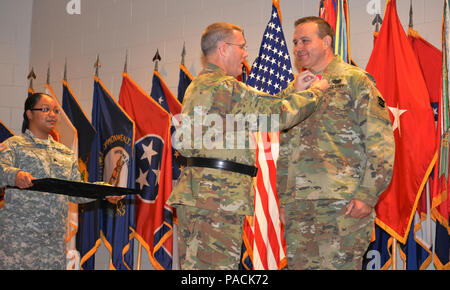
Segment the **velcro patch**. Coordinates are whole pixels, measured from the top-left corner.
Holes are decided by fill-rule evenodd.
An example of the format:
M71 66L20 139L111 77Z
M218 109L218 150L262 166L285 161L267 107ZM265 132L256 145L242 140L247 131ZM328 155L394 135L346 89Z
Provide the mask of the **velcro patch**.
M385 101L382 97L378 96L378 104L381 106L379 107L385 108Z

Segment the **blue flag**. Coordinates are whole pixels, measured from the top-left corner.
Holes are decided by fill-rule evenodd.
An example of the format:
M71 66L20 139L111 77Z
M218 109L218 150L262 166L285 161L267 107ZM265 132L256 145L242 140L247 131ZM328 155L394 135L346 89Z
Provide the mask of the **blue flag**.
M85 113L78 102L77 98L74 95L69 85L66 81L63 81L63 86L62 107L64 111L74 126L77 130L78 136L78 155L80 168L80 172L83 180L93 182L94 180L94 176L89 176L87 168L88 161L90 158L91 153L91 149L96 133L96 131L88 119Z
M0 143L1 143L7 139L14 135L0 120ZM3 205L4 203L4 188L0 188L0 210Z
M188 70L184 65L180 64L179 78L178 89L178 93L177 97L178 101L182 104L184 97L185 92L187 88L191 82L193 78L193 77L189 72Z
M96 133L95 127L93 127L72 91L67 81L63 81L62 108L74 126L77 130L78 138L78 161L81 178L85 181L94 182L94 175L89 175L89 161L91 154L91 149ZM76 247L80 254L80 269L89 270L94 270L95 259L94 255L100 243L100 225L98 219L98 213L99 201L95 201L90 203L78 205L78 228L76 240Z
M9 130L0 120L0 143L4 141L14 135L11 130Z
M366 252L363 257L362 270L387 270L392 263L392 246L393 238L389 234L376 224L375 223L373 237L371 242Z
M158 71L154 71L152 86L152 89L150 94L153 99L171 115L176 115L181 113L181 104L178 100L173 94L165 83ZM184 162L182 158L174 148L172 148L172 176L173 180L177 180L181 174L180 165ZM171 130L171 136L175 132L175 128L172 125Z
M97 132L92 149L93 171L89 173L94 175L96 181L101 181L115 186L133 188L135 183L134 164L134 123L122 109L97 77L95 77L94 88L94 97L92 111L92 123ZM121 200L115 205L105 201L101 207L102 215L102 224L101 236L106 248L110 251L111 257L110 268L120 270L133 269L133 243L135 223L135 215L134 196L130 195Z
M431 245L424 244L420 237L416 235L416 231L418 227L421 227L421 223L420 218L412 220L411 228L407 239L406 244L400 244L400 253L401 257L404 262L404 268L407 270L420 270L425 269L431 263L432 257L431 249Z

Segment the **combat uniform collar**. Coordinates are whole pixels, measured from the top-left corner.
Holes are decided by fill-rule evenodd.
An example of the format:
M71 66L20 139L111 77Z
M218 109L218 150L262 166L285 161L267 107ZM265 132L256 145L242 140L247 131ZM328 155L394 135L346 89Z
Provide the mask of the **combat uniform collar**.
M332 60L322 72L318 72L318 74L328 75L333 73L334 72L338 69L338 64L342 63L343 62L340 57L339 55L335 55L333 59Z
M204 69L205 74L206 73L210 73L213 72L218 74L222 76L226 76L226 74L224 70L218 66L214 64L210 63L207 63Z
M36 144L47 144L45 145L51 144L54 142L53 138L49 134L47 140L43 140L39 138L38 138L28 129L27 128L23 134L23 136L31 141Z

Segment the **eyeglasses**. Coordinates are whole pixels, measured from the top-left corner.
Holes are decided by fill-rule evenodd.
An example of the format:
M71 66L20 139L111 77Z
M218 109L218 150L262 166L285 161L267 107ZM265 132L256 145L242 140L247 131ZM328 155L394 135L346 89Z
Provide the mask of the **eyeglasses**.
M33 108L29 110L34 111L40 111L44 113L49 114L50 112L51 111L55 114L58 115L60 114L60 110L57 108L53 108L55 109L51 110L49 108L43 107L45 108Z
M237 46L241 49L243 50L247 50L248 46L247 47L246 43L242 44L237 44L226 42L225 43L227 44Z

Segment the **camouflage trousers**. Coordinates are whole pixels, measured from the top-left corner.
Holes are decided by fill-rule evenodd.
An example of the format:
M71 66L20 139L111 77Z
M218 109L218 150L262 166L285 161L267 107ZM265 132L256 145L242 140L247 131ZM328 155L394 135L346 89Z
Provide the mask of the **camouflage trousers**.
M43 230L40 232L27 232L25 233L10 227L3 227L0 223L0 270L65 270L66 266L65 241L65 232L51 232Z
M181 269L186 270L237 270L240 259L244 216L234 215L227 215L220 212L203 209L187 206L177 205L178 227L178 241L180 265Z
M309 269L319 269L358 270L362 269L362 262L363 256L368 247L373 229L374 211L368 216L362 219L357 219L344 215L348 202L344 200L328 200L299 200L285 205L285 216L286 222L285 231L285 235L287 243L287 253L288 269L294 270Z

